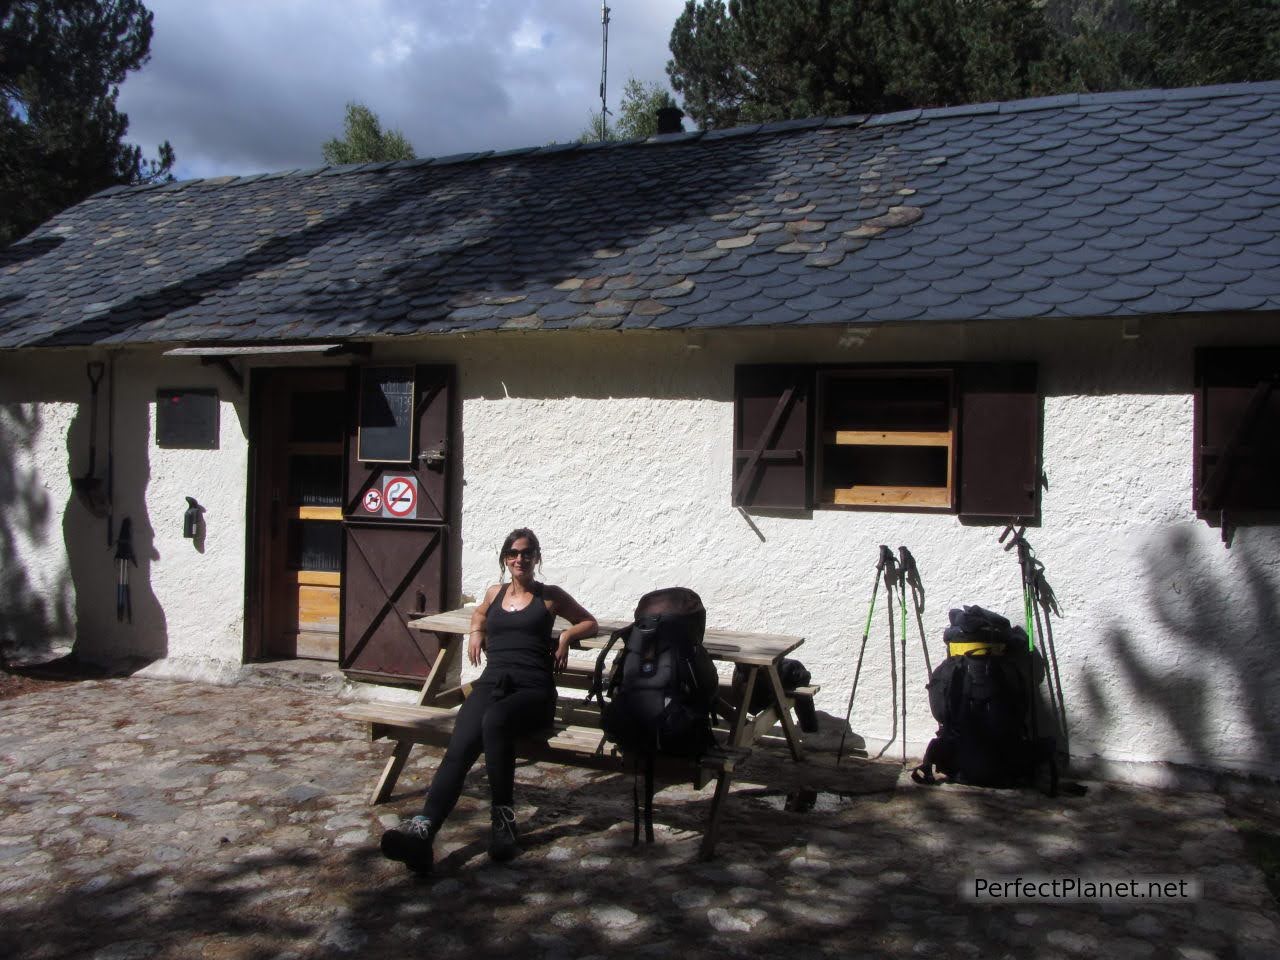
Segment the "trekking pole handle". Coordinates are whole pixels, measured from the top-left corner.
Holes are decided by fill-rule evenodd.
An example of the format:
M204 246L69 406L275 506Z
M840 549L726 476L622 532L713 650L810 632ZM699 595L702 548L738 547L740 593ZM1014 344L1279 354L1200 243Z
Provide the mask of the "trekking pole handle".
M1003 547L1006 552L1024 542L1025 525L1016 529L1011 525L1005 527L1000 536L998 542L1004 544L1006 539L1013 532L1013 539Z
M887 565L893 565L894 561L893 555L891 549L887 545L881 544L879 547L879 557L876 566L877 571L883 571Z

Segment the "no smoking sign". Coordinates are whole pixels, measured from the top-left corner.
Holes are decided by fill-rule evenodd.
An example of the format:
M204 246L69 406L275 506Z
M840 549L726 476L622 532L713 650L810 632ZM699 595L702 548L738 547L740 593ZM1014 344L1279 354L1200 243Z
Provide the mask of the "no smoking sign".
M382 490L382 516L395 519L417 518L418 484L416 476L392 475L384 478Z

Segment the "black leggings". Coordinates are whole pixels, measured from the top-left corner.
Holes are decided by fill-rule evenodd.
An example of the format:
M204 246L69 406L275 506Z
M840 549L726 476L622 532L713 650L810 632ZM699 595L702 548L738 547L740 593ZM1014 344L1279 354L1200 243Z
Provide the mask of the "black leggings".
M556 695L555 687L527 687L512 690L494 699L494 684L476 684L460 709L450 743L428 791L423 813L439 826L454 808L460 795L466 774L484 750L492 804L512 806L515 759L514 740L518 734L548 727L553 720Z

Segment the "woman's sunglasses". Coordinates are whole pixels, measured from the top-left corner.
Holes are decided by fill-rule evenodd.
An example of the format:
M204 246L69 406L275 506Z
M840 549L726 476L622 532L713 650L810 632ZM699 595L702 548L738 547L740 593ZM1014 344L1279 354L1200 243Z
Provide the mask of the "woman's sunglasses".
M505 550L503 555L505 559L515 559L518 557L528 562L533 561L536 556L536 551L530 548L521 550L511 549Z

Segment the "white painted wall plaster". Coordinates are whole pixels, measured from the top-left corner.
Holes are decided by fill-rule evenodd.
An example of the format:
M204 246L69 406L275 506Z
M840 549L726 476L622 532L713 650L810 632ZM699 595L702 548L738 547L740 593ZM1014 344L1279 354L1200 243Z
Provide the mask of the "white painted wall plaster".
M925 624L933 663L942 656L941 634L950 606L976 602L1020 621L1022 607L1017 560L997 542L1000 526L965 526L951 515L816 510L809 517L742 516L730 506L733 364L777 360L832 362L1023 359L1039 361L1044 399L1044 522L1028 532L1064 611L1053 627L1073 754L1117 763L1167 761L1270 773L1280 757L1280 711L1267 693L1280 671L1268 656L1280 588L1275 528L1243 529L1230 549L1191 512L1192 350L1211 338L1191 321L1150 322L1138 341L1122 340L1118 321L1030 326L998 324L784 335L477 337L431 353L460 365L465 453L461 569L463 593L477 597L497 576L496 548L509 528L528 524L544 539L545 579L563 584L597 614L623 618L647 589L682 583L699 590L717 626L805 635L799 655L823 687L818 709L843 717L870 592L877 543L911 547L929 588ZM882 591L853 714L853 729L875 749L896 736L886 611ZM913 623L907 649L908 741L917 756L935 728L924 694L925 668ZM1278 327L1216 318L1213 342L1274 338Z
M45 618L45 641L75 640L77 654L94 662L128 657L163 658L240 662L243 648L246 441L245 407L227 381L197 362L122 351L116 360L114 518L117 529L125 516L131 519L137 565L129 568L134 623L118 623L116 616L117 563L107 541L107 521L93 518L72 492L71 479L88 471L89 387L84 365L91 359L106 359L102 353L52 352L0 356L0 442L12 452L19 501L43 503L39 511L4 506L4 527L20 530L19 566L26 571L31 592L47 595L51 612ZM160 449L155 443L156 389L164 387L215 387L221 395L219 449L214 451ZM207 510L203 553L181 535L187 496L194 496ZM107 381L100 390L97 475L105 479L107 467ZM28 646L43 639L29 635L34 624L27 620L21 640ZM13 578L13 565L0 572Z
M497 578L496 548L510 528L528 524L543 537L546 580L563 585L600 616L625 617L645 590L680 583L698 590L716 626L804 635L800 656L823 687L818 709L842 718L867 607L877 543L911 547L928 587L925 628L936 664L948 607L974 602L1019 620L1022 607L1016 560L997 543L1000 526L965 526L953 515L815 510L810 516L742 515L730 506L733 370L735 363L1036 360L1045 398L1043 524L1028 531L1064 612L1053 624L1072 753L1117 764L1169 761L1271 774L1280 758L1280 707L1269 694L1280 674L1273 655L1280 593L1280 530L1243 528L1230 549L1191 512L1192 360L1196 345L1276 341L1280 331L1274 319L1148 320L1138 341L1122 340L1118 321L739 333L621 333L489 334L374 347L373 361L456 363L462 400L463 485L457 530L462 594L475 597ZM125 649L158 625L167 655L238 659L243 629L245 446L242 405L223 404L223 448L207 454L155 449L150 401L157 385L202 385L214 374L160 359L134 360L134 427L147 438L136 450L134 511L155 529L148 577L155 600L144 627L116 628L105 545L87 562L59 554L57 521L79 509L68 501L66 428L72 404L84 397L83 360L22 359L35 372L26 380L9 380L19 363L0 356L1 402L39 402L40 435L19 474L47 491L55 514L49 540L19 542L17 552L44 585L74 573L81 633L108 649ZM882 591L853 716L853 730L873 748L896 736ZM923 659L913 624L908 641L908 740L917 755L935 728L925 700ZM186 493L209 506L210 544L201 556L179 534ZM85 626L88 610L108 621Z

